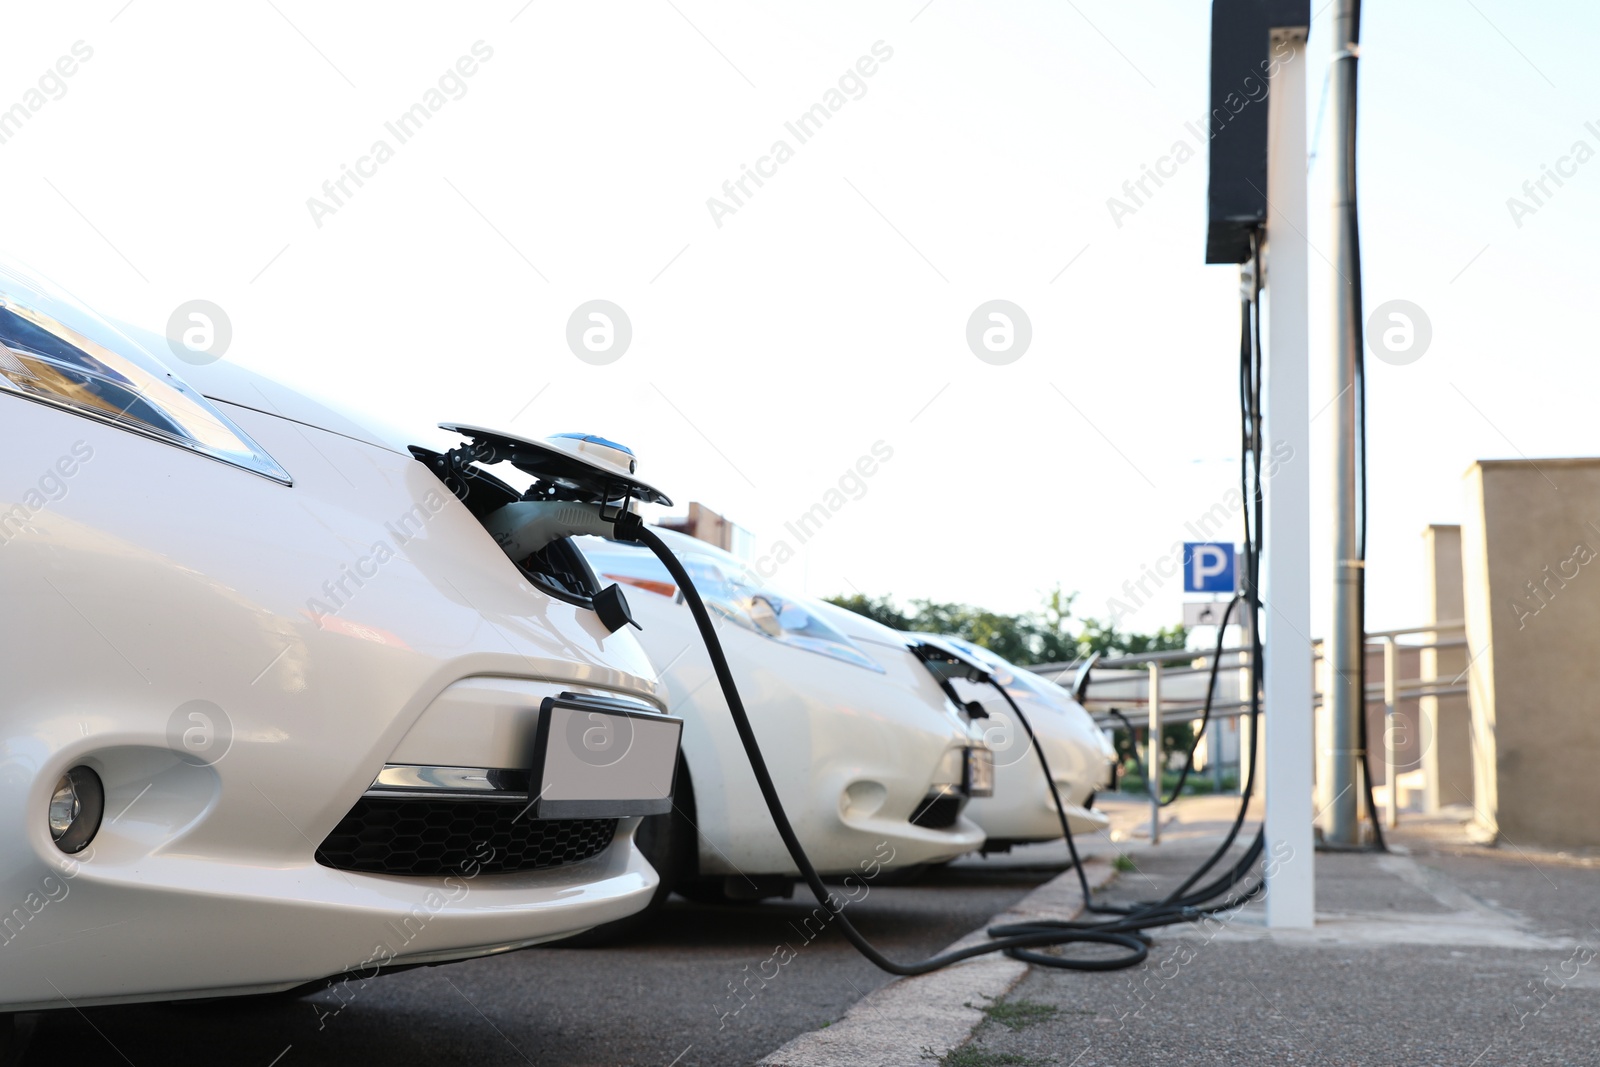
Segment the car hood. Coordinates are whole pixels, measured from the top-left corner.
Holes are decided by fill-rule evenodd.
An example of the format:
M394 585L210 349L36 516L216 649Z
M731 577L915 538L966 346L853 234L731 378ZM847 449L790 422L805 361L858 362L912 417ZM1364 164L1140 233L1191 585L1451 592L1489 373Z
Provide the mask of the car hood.
M807 598L807 606L812 607L832 625L851 639L880 646L905 650L913 643L913 635L897 630L850 610L823 600Z
M242 407L337 434L403 454L409 454L409 446L414 444L442 450L453 446L456 438L434 427L401 428L390 424L378 417L335 400L223 360L197 366L175 358L168 339L154 331L119 321L110 324L141 348L146 356L156 361L211 401Z

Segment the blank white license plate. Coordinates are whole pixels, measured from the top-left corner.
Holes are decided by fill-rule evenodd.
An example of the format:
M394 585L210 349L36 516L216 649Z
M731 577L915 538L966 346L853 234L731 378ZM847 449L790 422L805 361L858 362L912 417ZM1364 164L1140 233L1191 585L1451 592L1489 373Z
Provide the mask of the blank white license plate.
M644 706L617 699L566 693L542 701L535 748L537 762L530 784L537 798L533 814L540 819L621 817L660 814L671 810L673 781L683 723L681 719L645 710Z

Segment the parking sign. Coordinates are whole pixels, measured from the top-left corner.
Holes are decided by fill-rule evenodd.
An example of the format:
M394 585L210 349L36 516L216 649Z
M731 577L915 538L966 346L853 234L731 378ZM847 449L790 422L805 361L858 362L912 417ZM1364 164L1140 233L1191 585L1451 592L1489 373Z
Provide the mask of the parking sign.
M1230 543L1184 543L1184 591L1191 593L1232 593L1236 591L1236 547Z

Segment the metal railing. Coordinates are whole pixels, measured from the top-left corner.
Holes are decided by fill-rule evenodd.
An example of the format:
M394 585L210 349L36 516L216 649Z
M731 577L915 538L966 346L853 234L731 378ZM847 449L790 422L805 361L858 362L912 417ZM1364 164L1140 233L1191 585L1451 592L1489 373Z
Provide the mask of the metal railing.
M1094 669L1099 672L1120 671L1119 676L1099 682L1104 692L1106 680L1124 691L1099 698L1093 692L1097 682L1092 671L1083 701L1097 725L1104 729L1120 728L1120 711L1143 702L1146 712L1146 786L1151 802L1150 843L1159 843L1163 727L1167 717L1192 718L1205 711L1205 698L1179 701L1164 697L1164 682L1189 676L1210 675L1215 651L1185 649L1135 654L1098 660ZM1467 694L1470 688L1458 677L1444 683L1438 678L1398 678L1398 665L1400 650L1435 650L1467 647L1466 637L1440 637L1444 634L1464 634L1465 622L1453 620L1419 626L1367 633L1366 649L1383 649L1382 681L1366 685L1365 700L1379 699L1383 702L1385 763L1388 793L1384 816L1387 827L1398 826L1397 750L1396 746L1398 706L1402 700ZM1248 672L1252 666L1249 646L1223 648L1216 671L1219 679L1229 670ZM1069 688L1078 663L1037 664L1029 669ZM1241 717L1251 708L1248 700L1217 701L1212 689L1211 719L1218 720ZM1254 759L1255 737L1250 738L1248 754L1241 745L1238 779L1242 786L1245 776L1245 759ZM1435 634L1432 641L1401 644L1399 638ZM1313 643L1313 660L1322 659L1320 638ZM1141 686L1133 672L1140 667L1147 672ZM1216 785L1221 789L1220 761L1215 761ZM1322 693L1313 693L1313 708L1323 703ZM1239 692L1245 691L1249 683L1240 680Z
M1465 622L1453 620L1429 625L1368 633L1366 647L1380 646L1383 652L1382 682L1366 684L1363 695L1365 704L1377 695L1383 702L1384 725L1383 736L1387 791L1384 819L1387 828L1397 828L1399 813L1398 764L1396 740L1399 704L1401 700L1468 694L1471 688L1458 677L1443 685L1438 678L1397 679L1400 648L1419 651L1466 647ZM1399 645L1398 638L1423 634L1436 634L1460 632L1462 637Z
M1210 676L1214 652L1180 648L1160 653L1142 653L1106 658L1093 664L1096 672L1145 668L1144 703L1147 730L1144 784L1150 799L1150 846L1162 841L1162 734L1168 715L1191 718L1205 710L1205 699L1176 702L1162 698L1163 682L1198 675ZM1083 703L1101 729L1118 729L1118 713L1138 700L1138 692L1124 696L1095 697L1093 691L1097 679L1090 672L1090 686L1083 696ZM1222 648L1218 677L1226 670L1249 670L1251 648ZM1037 664L1031 670L1068 686L1078 664ZM1250 701L1213 701L1210 716L1214 718L1234 718L1250 709ZM1221 788L1221 761L1213 761L1215 787ZM1091 705L1112 704L1097 713ZM1113 679L1114 683L1129 683L1126 676ZM1130 736L1130 745L1139 743ZM1106 675L1101 673L1102 689Z

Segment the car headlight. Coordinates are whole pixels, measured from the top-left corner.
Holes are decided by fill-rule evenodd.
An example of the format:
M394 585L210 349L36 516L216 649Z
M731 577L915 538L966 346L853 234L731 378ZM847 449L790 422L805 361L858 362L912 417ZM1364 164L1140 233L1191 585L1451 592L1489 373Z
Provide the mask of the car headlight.
M213 405L146 353L147 361L138 360L139 346L80 308L76 308L26 280L0 268L0 390L53 406L235 465L289 485L290 475Z
M791 646L824 655L884 674L884 669L863 652L846 636L810 611L801 603L764 589L736 599L735 605L743 609L735 618L768 637Z
M878 673L887 672L849 638L805 605L804 601L780 593L763 584L735 558L701 552L698 546L681 551L681 559L703 601L712 612L744 628L786 645L834 658ZM580 546L600 576L676 599L680 595L670 575L648 551L610 542L584 543Z
M77 766L65 773L57 782L48 805L48 825L51 836L58 848L69 854L80 852L89 844L99 829L104 807L103 786L97 774L87 766Z

